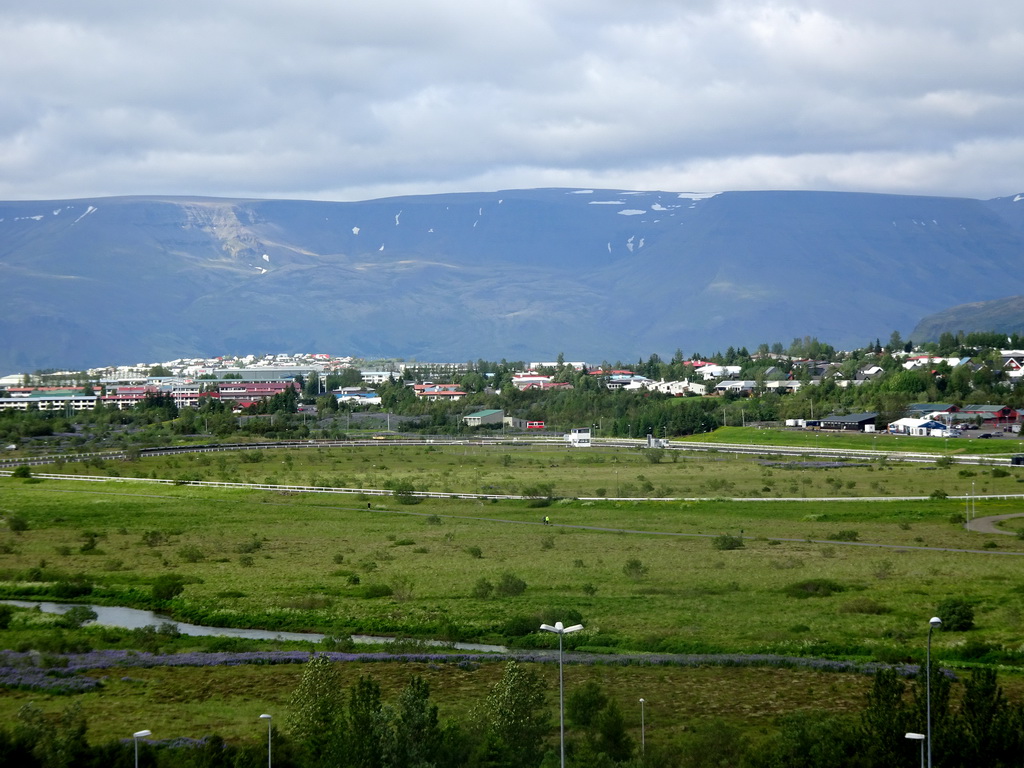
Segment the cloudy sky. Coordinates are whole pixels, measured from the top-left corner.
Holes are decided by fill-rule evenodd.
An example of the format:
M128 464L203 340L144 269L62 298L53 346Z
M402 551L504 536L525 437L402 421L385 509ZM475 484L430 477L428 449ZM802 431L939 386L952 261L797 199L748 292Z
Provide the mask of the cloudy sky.
M171 194L353 200L401 194L555 186L702 191L769 189L848 190L988 198L1024 192L1024 4L1018 0L646 0L188 0L141 2L129 0L32 0L0 9L0 199L46 199L128 194Z

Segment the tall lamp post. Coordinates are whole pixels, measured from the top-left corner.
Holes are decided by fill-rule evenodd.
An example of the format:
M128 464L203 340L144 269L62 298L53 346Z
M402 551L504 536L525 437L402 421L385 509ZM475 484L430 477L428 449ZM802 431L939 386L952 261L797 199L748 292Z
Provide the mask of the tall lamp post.
M645 699L641 697L639 700L641 707L641 748L642 756L645 752L645 720L644 713Z
M932 617L929 622L926 661L927 668L926 673L926 720L927 754L927 764L928 768L932 768L932 745L931 722L930 668L930 653L932 633L933 629L940 627L942 623L940 617Z
M905 738L912 740L916 740L920 741L921 760L920 758L921 768L925 768L925 757L924 753L925 741L925 735L923 734L909 732L905 734Z
M148 730L141 730L133 733L134 749L134 754L135 768L138 768L139 762L138 739L147 737L151 735L151 731L147 729Z
M269 714L261 714L258 719L266 720L268 728L268 768L272 768L272 716Z
M560 620L553 626L543 623L539 629L557 634L559 638L559 696L560 718L560 762L561 768L565 767L564 711L563 657L563 635L584 629L582 623L565 628Z

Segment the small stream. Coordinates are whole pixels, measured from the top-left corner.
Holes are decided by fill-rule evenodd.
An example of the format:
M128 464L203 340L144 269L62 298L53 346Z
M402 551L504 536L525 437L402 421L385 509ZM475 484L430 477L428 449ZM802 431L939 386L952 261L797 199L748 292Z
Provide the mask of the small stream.
M181 634L189 636L209 636L232 637L259 640L281 640L319 642L326 638L323 634L195 625L177 621L152 611L114 606L87 605L97 615L96 624L132 629L169 624L174 626ZM508 649L504 646L494 645L424 640L425 645L479 653L507 653ZM0 600L0 603L26 608L38 608L44 613L62 614L79 604L74 604L40 601ZM394 642L394 638L382 636L352 635L351 639L358 644L381 644Z

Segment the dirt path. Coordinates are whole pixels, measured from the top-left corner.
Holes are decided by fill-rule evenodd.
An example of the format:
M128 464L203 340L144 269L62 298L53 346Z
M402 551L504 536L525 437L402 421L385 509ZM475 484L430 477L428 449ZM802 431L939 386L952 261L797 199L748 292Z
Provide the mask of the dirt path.
M1013 513L972 519L968 521L964 526L969 530L982 533L992 533L1008 535L1018 535L1015 531L1004 530L995 525L1004 520L1015 518L1024 517L1024 513Z

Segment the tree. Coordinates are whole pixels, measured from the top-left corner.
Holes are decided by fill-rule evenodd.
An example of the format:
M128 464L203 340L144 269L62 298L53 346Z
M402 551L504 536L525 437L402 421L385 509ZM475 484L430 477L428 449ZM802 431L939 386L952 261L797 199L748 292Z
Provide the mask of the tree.
M502 676L489 693L485 705L485 717L487 732L485 749L502 757L499 764L515 768L531 768L539 764L542 753L543 740L549 729L549 715L545 700L545 684L535 673L527 671L514 660L505 665Z
M883 668L876 672L872 688L868 695L868 705L861 714L860 735L867 751L872 765L898 765L905 746L905 733L911 730L903 702L905 686L903 681L892 668Z
M310 759L312 765L335 765L341 762L344 751L346 732L345 697L337 667L324 655L312 655L304 667L302 677L290 700L292 716L289 729L298 746Z
M89 748L86 738L87 722L79 702L73 702L62 711L57 722L49 721L34 704L27 704L19 710L16 717L14 741L31 754L37 764L43 768L60 768L86 764Z
M583 685L577 688L566 698L565 712L569 722L580 727L588 727L594 722L599 712L608 704L608 698L599 684L594 681L588 681Z
M400 695L396 714L393 721L393 732L389 753L391 765L404 768L432 768L440 765L443 735L438 718L438 707L430 702L429 684L422 678L417 676L412 678Z
M348 710L346 754L346 764L355 768L382 768L390 723L390 717L381 702L381 690L379 684L368 676L361 676L350 690Z
M633 751L633 740L628 734L622 713L616 702L612 700L600 711L595 719L593 739L598 751L608 755L614 762L623 762L631 756Z

